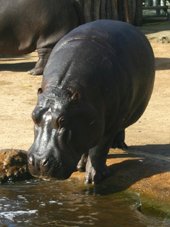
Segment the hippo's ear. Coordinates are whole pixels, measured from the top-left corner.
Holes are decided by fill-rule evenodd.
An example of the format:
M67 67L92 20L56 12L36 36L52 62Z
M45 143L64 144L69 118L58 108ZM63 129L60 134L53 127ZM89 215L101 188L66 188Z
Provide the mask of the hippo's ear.
M42 88L38 88L37 94L39 95L40 94L43 92Z

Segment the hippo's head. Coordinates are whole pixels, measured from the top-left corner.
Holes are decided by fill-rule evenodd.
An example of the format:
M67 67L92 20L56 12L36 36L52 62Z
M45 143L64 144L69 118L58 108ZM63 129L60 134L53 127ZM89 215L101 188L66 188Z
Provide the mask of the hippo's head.
M80 159L82 154L88 151L91 147L95 146L101 134L101 129L99 116L94 107L83 100L79 92L68 89L62 92L50 91L42 92L41 88L37 105L32 113L32 117L35 124L35 135L34 142L29 150L28 157L29 169L32 175L44 178L67 179L76 169L77 164Z

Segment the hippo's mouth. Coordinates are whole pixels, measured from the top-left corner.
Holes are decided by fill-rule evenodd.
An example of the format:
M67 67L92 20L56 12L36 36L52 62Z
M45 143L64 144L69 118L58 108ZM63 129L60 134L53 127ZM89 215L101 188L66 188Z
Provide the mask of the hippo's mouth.
M63 167L59 168L54 166L55 167L51 167L48 172L44 174L41 176L39 177L43 177L48 179L52 179L52 178L60 180L64 180L70 177L73 172L76 171L76 168L68 168L70 169L62 168Z
M57 163L53 163L52 165L48 167L49 166L42 168L36 168L31 165L28 164L28 167L30 172L32 176L37 177L43 179L47 179L45 180L51 179L64 180L70 177L73 172L76 171L76 166L74 167L67 167Z

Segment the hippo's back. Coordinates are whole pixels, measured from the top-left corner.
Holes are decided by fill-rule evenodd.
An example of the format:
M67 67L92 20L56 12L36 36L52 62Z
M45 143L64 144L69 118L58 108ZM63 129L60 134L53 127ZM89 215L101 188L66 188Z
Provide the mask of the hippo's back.
M154 79L154 57L152 49L148 40L137 28L127 23L109 20L99 20L77 27L61 39L55 47L52 53L44 75L45 80L54 77L53 72L57 72L57 74L63 78L63 71L62 66L67 67L74 65L68 73L74 82L78 80L89 90L91 89L91 95L96 87L102 87L102 94L97 94L98 97L105 98L106 111L112 115L115 109L121 120L121 128L125 128L136 121L143 113L149 101L153 89ZM90 69L94 72L89 73ZM114 99L117 95L117 100ZM59 64L55 64L56 61Z

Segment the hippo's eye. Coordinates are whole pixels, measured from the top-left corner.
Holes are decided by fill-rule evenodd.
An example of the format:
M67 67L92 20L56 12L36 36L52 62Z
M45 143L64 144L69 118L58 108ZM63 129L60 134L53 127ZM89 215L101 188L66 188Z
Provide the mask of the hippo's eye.
M71 88L67 88L68 94L69 92L70 100L76 101L80 99L80 95L79 91L75 90Z
M60 116L58 119L57 117L56 124L57 129L61 129L64 125L64 123L65 121L63 116Z

